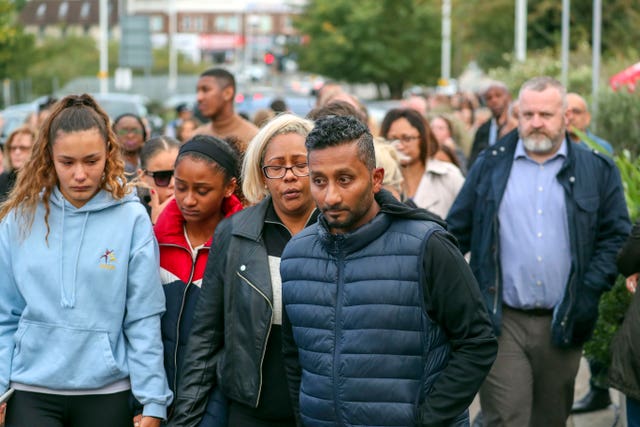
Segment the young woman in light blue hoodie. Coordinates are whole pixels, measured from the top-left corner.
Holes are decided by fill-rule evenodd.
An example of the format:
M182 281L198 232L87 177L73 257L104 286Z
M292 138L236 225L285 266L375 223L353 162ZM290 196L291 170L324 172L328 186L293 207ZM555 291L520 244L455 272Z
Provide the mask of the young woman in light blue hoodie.
M6 203L0 207L0 386L0 394L11 388L16 389L6 408L6 426L73 427L87 425L105 427L132 426L132 416L129 404L130 391L144 407L140 427L159 426L172 399L164 371L160 321L165 305L159 274L158 249L148 215L135 196L128 191L118 142L109 125L109 118L89 95L67 97L60 101L43 126L32 153Z

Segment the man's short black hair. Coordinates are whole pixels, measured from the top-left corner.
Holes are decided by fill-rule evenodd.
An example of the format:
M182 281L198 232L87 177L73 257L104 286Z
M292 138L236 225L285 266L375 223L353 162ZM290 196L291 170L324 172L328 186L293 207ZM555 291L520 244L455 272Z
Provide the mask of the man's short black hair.
M227 88L225 87L232 86L234 95L236 90L236 83L234 75L225 69L221 68L211 68L201 73L200 77L205 77L207 76L215 78L220 84L222 88Z
M359 159L364 163L369 170L373 170L376 164L375 157L375 153L372 135L367 127L359 120L355 117L351 116L328 116L320 118L316 121L314 127L307 137L305 144L308 152L355 142L357 143Z

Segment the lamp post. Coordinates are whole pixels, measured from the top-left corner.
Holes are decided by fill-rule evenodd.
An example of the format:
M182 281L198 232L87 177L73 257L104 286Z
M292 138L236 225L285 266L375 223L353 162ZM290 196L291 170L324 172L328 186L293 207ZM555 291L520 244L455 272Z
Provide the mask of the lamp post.
M570 0L562 0L562 32L561 55L561 82L566 88L568 85L569 50L570 22L569 18L570 16Z
M591 112L593 119L592 121L594 130L595 131L595 125L598 112L598 97L600 73L601 40L601 21L602 5L601 0L593 0L593 25L592 56L592 101Z
M168 8L169 16L168 28L169 32L169 71L168 88L170 94L175 94L177 83L177 55L175 35L176 31L176 0L168 0L169 2Z
M100 0L99 7L99 16L100 38L99 46L100 54L100 69L98 74L100 85L100 93L104 93L108 92L108 4L108 0Z
M526 61L526 47L527 25L527 0L516 0L515 21L515 57L517 61L522 62Z
M451 0L443 0L442 5L442 35L441 58L441 76L442 82L448 85L451 75Z

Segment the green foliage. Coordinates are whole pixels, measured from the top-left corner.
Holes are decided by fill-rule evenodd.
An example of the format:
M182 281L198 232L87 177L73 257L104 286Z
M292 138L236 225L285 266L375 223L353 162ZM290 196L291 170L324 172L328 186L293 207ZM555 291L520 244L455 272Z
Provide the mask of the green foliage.
M14 2L10 0L0 0L0 79L16 77L24 73L28 66L28 59L32 51L34 43L33 37L24 33L22 27L17 23L16 16L16 11Z
M503 55L514 50L515 0L454 0L452 9L453 17L453 31L456 36L453 47L457 52L453 69L460 73L469 61L475 60L484 68L504 67L508 65L511 58ZM602 13L602 57L618 57L626 54L627 47L640 46L640 34L637 30L637 24L640 20L640 3L636 0L610 0L603 2ZM549 48L558 50L561 42L561 24L562 2L554 0L527 1L527 47L529 52ZM593 6L592 0L573 0L570 5L570 46L572 50L579 49L581 45L589 46L591 42Z
M613 337L622 323L626 310L630 303L631 299L631 295L625 287L625 277L619 276L612 290L603 294L600 301L599 308L599 317L592 338L585 344L584 349L585 355L590 359L595 360L605 366L609 366L611 362L610 345ZM606 386L607 383L605 371L602 378L594 378L599 385Z
M598 135L610 142L613 146L616 152L627 149L632 157L640 155L640 93L630 93L623 89L617 92L606 90L600 92L598 103L598 113L595 122L595 128ZM640 197L636 197L636 202L640 202Z
M164 48L156 49L153 50L153 66L151 73L155 75L163 75L168 74L169 66L169 51L168 46ZM202 70L202 64L197 64L189 60L183 54L177 53L177 68L178 74L199 74Z
M295 21L297 29L309 39L305 45L290 47L297 53L301 69L348 82L369 82L387 86L392 94L397 97L408 84L435 84L440 73L440 23L439 8L430 0L362 0L354 7L353 0L310 0Z
M599 315L593 336L584 346L585 355L589 358L595 360L605 366L609 366L611 362L610 346L613 337L621 325L632 298L625 285L625 277L619 276L611 291L604 293L599 303ZM621 154L615 156L614 159L620 171L630 216L633 221L639 219L640 195L640 157L632 157L628 150L624 150ZM601 378L595 378L596 383L606 387L607 381L605 371Z
M50 94L54 89L54 82L62 86L77 76L96 76L99 71L99 51L95 40L87 36L69 36L62 38L46 38L36 49L28 73L32 83L32 89L35 94ZM74 59L70 65L70 58Z

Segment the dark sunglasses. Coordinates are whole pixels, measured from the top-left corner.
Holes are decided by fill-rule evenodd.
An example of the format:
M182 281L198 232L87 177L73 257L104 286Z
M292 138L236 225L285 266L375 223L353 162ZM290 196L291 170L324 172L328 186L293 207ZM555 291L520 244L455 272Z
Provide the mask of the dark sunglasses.
M144 174L149 176L153 178L156 186L161 187L166 187L169 185L174 172L173 170L153 171L146 171L145 169Z

